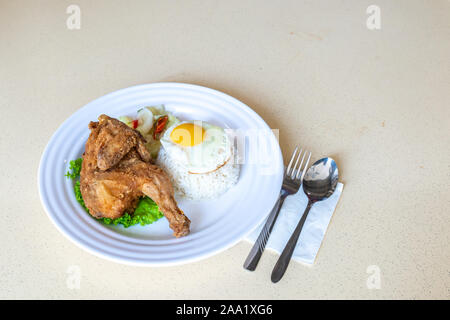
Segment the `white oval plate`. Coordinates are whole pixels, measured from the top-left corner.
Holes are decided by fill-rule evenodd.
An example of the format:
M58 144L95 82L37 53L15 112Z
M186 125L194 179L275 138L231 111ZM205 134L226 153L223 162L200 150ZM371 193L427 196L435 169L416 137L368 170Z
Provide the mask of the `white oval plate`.
M280 148L277 139L265 122L249 107L232 97L212 89L194 85L178 83L156 83L130 87L108 94L89 103L75 113L63 123L53 135L42 156L39 168L38 183L41 200L49 217L60 231L76 244L95 255L125 264L148 266L156 266L180 264L194 261L208 257L230 247L242 239L258 225L268 215L276 200L280 190L283 176L283 162ZM136 115L137 110L142 106L165 104L166 109L183 120L202 120L225 127L252 133L245 140L245 154L248 159L243 159L239 181L220 198L206 201L190 201L178 199L178 205L191 220L191 232L187 237L174 238L165 218L145 227L138 225L127 228L120 226L107 226L97 221L84 211L75 199L72 182L64 176L68 169L69 161L81 157L89 132L88 125L90 121L95 121L101 113L114 117L125 115ZM256 152L262 152L262 157L252 157ZM254 139L254 132L258 132L258 138Z

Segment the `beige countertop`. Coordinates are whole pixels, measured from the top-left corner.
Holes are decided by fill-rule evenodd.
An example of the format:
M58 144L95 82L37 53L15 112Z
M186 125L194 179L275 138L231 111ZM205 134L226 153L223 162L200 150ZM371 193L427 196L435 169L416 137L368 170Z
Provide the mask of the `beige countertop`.
M441 0L425 1L252 1L12 1L0 0L0 126L3 130L0 139L2 230L0 234L0 298L131 298L230 299L373 298L450 298L450 58L450 1ZM269 280L277 255L267 251L255 272L247 272L241 267L251 247L246 241L208 259L182 266L163 268L130 267L103 260L80 249L58 232L46 215L40 202L37 187L37 171L42 151L58 126L75 111L95 98L124 87L162 81L186 82L218 89L239 99L258 112L272 128L280 129L280 144L286 158L297 143L308 146L316 156L331 155L337 160L345 187L313 268L292 262L283 280L274 286ZM68 30L66 8L72 4L78 5L81 11L80 29ZM380 29L369 30L365 22L372 15L365 10L374 2L380 9ZM69 285L73 269L81 273L79 288ZM381 279L379 288L372 289L366 284L374 274Z

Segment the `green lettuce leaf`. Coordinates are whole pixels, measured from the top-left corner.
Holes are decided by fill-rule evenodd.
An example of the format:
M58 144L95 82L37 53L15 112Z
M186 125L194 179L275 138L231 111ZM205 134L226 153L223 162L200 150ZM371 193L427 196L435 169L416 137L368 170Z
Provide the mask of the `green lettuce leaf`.
M69 170L66 174L65 176L73 180L78 178L80 175L81 170L82 166L82 158L78 158L80 159L72 160L70 161L69 166Z

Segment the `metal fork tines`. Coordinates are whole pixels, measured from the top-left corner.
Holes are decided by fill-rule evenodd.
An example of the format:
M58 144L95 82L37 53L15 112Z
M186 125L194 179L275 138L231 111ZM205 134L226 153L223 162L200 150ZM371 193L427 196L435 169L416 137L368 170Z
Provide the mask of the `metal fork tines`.
M311 156L311 152L304 151L296 147L292 155L288 165L284 173L284 177L281 191L279 197L268 218L262 230L248 256L244 263L244 268L253 271L256 267L264 250L280 210L284 201L287 196L295 193L299 190L308 167Z

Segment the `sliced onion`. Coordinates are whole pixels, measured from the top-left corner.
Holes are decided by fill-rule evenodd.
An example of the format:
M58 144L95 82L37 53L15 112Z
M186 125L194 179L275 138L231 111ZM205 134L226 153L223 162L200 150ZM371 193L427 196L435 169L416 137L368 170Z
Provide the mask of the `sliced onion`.
M141 132L141 134L145 135L148 134L151 129L153 125L153 115L152 111L148 108L147 107L139 110L137 115L139 126L138 124L137 130Z

